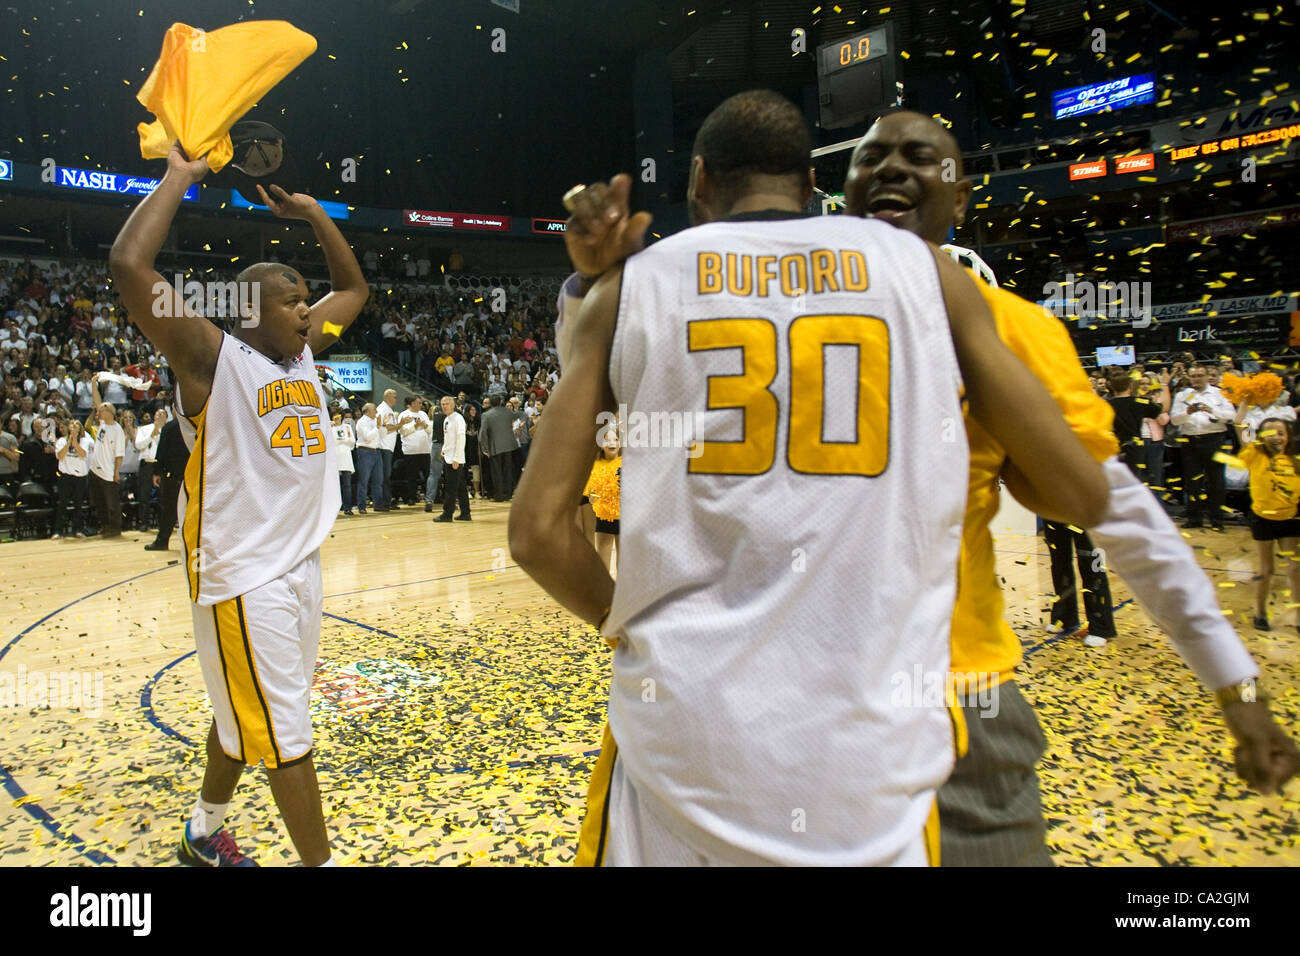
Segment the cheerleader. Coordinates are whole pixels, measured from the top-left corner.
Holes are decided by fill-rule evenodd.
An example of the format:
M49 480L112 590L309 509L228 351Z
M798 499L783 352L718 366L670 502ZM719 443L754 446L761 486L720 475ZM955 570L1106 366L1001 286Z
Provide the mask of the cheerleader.
M589 500L595 519L594 545L602 560L615 576L617 572L617 558L615 544L619 531L619 515L621 460L621 448L617 428L607 427L604 431L600 445L603 455L594 462L584 493Z
M1267 418L1260 422L1253 442L1246 439L1248 411L1252 403L1244 401L1238 411L1235 422L1243 446L1239 457L1249 472L1251 500L1250 526L1257 548L1256 601L1254 627L1260 630L1270 630L1267 609L1274 568L1274 545L1288 574L1292 602L1300 601L1300 564L1295 559L1295 551L1300 532L1300 521L1296 517L1300 486L1291 424L1279 418Z

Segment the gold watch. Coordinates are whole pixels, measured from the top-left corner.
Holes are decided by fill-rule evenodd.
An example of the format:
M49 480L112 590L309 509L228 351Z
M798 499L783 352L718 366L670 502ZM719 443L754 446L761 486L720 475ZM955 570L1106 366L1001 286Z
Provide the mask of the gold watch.
M1231 703L1240 702L1267 702L1270 698L1261 687L1257 678L1245 678L1245 679L1216 691L1215 696L1217 701L1222 708Z

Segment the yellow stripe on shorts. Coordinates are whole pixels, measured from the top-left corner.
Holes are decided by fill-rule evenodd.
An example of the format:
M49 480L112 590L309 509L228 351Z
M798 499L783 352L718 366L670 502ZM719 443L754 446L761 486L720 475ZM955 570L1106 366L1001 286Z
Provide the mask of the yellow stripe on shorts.
M207 404L196 418L190 419L196 429L195 446L186 466L183 480L186 496L186 511L181 527L183 558L189 584L191 601L198 603L200 588L200 568L203 563L201 548L202 516L204 485L204 467L206 447L206 416Z
M242 597L236 597L213 606L220 655L228 693L240 737L243 761L252 765L264 760L269 769L278 768L283 761L276 742L272 718L257 672L249 641Z
M607 722L604 728L601 752L594 770L587 797L587 810L581 830L578 851L574 866L595 867L603 866L608 830L608 808L612 771L617 758L617 745Z
M932 804L931 810L924 828L924 839L927 857L930 867L940 867L940 821L937 797Z

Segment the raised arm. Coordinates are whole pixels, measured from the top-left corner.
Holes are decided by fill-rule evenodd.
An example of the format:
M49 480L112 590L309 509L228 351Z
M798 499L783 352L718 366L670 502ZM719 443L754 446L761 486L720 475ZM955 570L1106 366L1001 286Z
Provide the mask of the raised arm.
M1000 340L989 308L966 271L931 244L931 252L937 264L954 343L973 417L1004 447L1011 462L1031 486L1042 516L1082 527L1097 523L1105 513L1109 487L1101 468L1071 431L1047 390Z
M129 317L157 349L165 355L180 384L186 406L196 410L206 403L223 337L217 326L186 309L183 297L157 272L154 264L186 190L203 178L209 167L204 159L190 162L176 145L167 158L168 169L158 187L136 207L114 242L109 258L110 270Z
M1242 444L1243 445L1247 444L1246 436L1247 428L1245 424L1245 420L1249 412L1250 406L1249 402L1243 401L1241 405L1237 410L1233 423L1235 427Z
M369 288L354 254L341 232L316 200L303 193L289 194L279 186L271 185L271 195L259 184L258 193L277 218L300 219L311 225L324 255L330 273L331 291L312 306L310 311L311 331L308 344L314 355L331 346L360 314L369 297Z

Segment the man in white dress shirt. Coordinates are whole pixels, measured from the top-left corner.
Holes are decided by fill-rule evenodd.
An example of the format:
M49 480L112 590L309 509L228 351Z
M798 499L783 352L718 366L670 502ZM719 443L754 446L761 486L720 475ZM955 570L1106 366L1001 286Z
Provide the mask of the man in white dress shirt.
M376 417L379 429L380 440L379 449L381 464L382 503L376 500L376 511L386 512L395 506L392 500L391 478L393 457L400 427L395 414L397 403L397 392L391 388L384 392L383 401L377 408Z
M1193 387L1182 390L1175 399L1171 411L1171 422L1180 427L1182 437L1187 440L1183 446L1183 483L1187 502L1185 528L1203 528L1203 514L1207 512L1213 530L1223 531L1223 509L1225 489L1224 465L1213 457L1222 450L1228 435L1229 424L1235 419L1235 408L1217 388L1209 384L1209 372L1203 365L1195 365L1188 372Z
M377 421L377 409L371 402L363 406L363 412L356 422L356 483L355 487L356 505L359 514L367 514L367 497L373 498L377 512L382 501L382 465L380 461L380 433Z
M154 414L151 422L141 426L136 430L135 446L140 455L136 492L137 500L142 504L141 519L143 526L153 526L157 521L152 515L150 505L154 485L153 480L157 458L157 450L163 428L167 420L167 409L159 408Z
M455 520L471 521L468 497L465 451L466 425L463 417L456 411L454 398L445 395L441 401L441 408L446 417L444 424L443 456L445 481L443 513L433 520L437 522L449 522L453 520L453 510L459 500L460 513Z
M417 495L424 493L430 462L431 438L430 434L432 426L428 415L424 412L422 399L416 396L408 397L406 409L397 417L401 439L402 453L409 469L415 472L416 481L415 486Z

